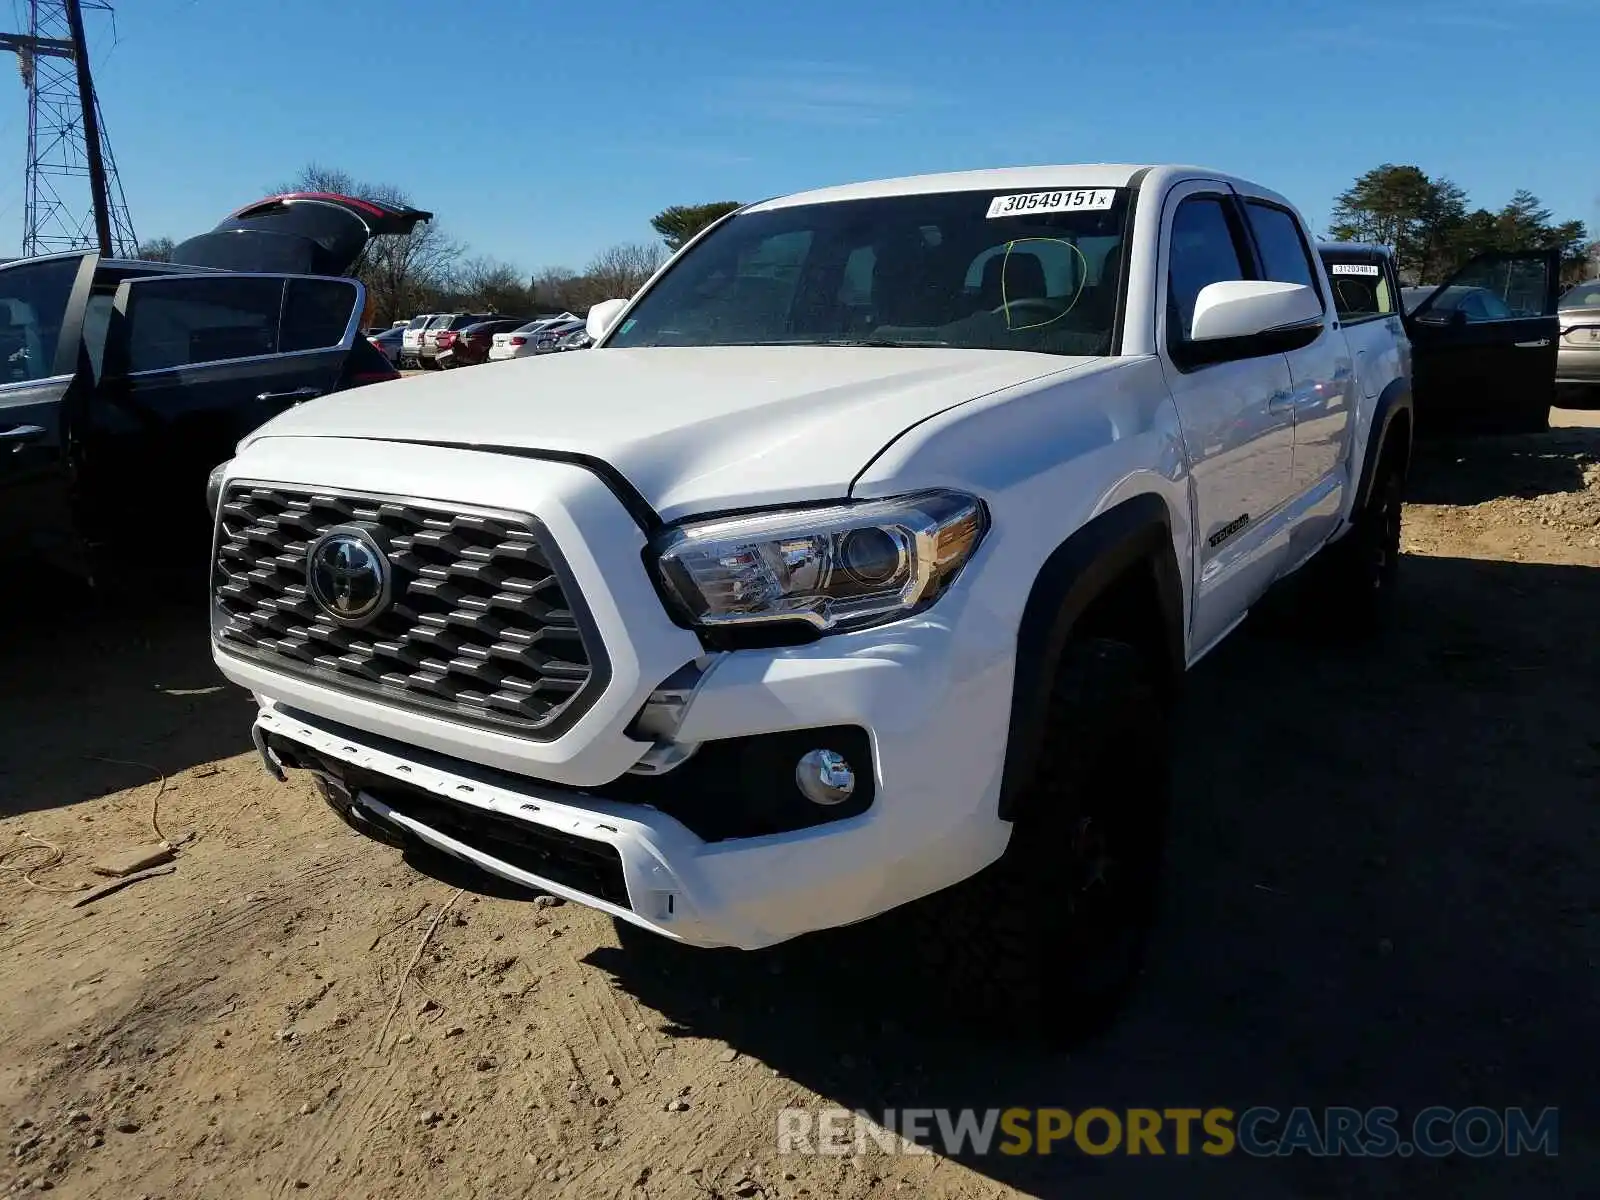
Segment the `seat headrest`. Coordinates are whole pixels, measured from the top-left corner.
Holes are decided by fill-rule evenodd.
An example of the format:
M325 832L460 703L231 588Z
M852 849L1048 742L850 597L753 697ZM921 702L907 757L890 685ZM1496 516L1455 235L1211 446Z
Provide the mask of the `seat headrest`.
M984 295L992 298L996 305L1004 301L1044 298L1049 295L1043 263L1037 254L1024 251L1013 251L1009 254L997 254L985 263L981 288Z

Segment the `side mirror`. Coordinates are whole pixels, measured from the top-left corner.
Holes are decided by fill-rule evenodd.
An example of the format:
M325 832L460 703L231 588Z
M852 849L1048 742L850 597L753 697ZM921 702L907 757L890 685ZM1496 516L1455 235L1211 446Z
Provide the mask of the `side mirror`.
M1255 337L1266 333L1319 324L1323 321L1322 306L1314 290L1306 285L1266 281L1224 281L1205 286L1197 297L1189 340L1196 342Z
M591 339L598 340L613 326L623 310L630 301L626 299L611 299L593 305L587 313L585 330Z

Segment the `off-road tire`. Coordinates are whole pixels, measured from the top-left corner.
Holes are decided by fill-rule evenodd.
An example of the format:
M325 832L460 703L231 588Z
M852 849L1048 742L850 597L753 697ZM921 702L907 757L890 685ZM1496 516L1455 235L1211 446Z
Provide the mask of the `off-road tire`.
M1051 696L1041 756L1006 852L997 863L961 885L907 907L917 918L919 966L966 1018L982 1020L988 1032L1059 1045L1095 1035L1113 1019L1142 971L1146 936L1156 914L1169 796L1168 704L1145 657L1129 644L1097 637L1068 643Z
M1312 581L1330 620L1319 624L1319 631L1337 630L1368 637L1380 631L1387 622L1397 589L1401 555L1401 527L1406 474L1403 456L1396 448L1385 447L1367 499L1347 534L1327 549Z

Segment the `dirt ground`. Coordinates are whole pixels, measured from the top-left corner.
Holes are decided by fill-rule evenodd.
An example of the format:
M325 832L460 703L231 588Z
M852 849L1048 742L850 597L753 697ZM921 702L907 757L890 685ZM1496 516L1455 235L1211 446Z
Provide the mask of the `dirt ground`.
M301 777L275 785L249 752L249 702L210 666L202 607L181 597L139 614L67 613L10 585L0 648L0 895L0 1113L9 1136L0 1187L93 1197L622 1197L1359 1196L1579 1196L1600 1188L1597 849L1600 839L1600 427L1439 447L1418 466L1405 526L1404 597L1392 635L1369 651L1336 650L1285 610L1251 622L1194 673L1186 700L1166 910L1141 990L1114 1031L1069 1055L1024 1054L972 1031L913 1032L921 997L841 956L622 952L609 920L582 908L472 891L435 862L418 870L342 825ZM777 1155L775 1116L784 1107L1221 1105L1561 1106L1558 1159L982 1158ZM75 909L95 858L158 837L184 842L173 871Z

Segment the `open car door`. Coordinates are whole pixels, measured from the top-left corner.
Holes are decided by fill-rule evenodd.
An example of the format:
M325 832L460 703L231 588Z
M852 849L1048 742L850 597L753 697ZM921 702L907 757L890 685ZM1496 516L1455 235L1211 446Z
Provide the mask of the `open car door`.
M0 553L38 551L70 568L82 570L80 546L73 526L70 489L74 462L71 411L92 383L80 346L84 316L99 259L94 253L40 257L0 266Z
M239 439L288 407L337 389L360 330L365 291L354 279L221 272L149 276L121 282L112 301L101 382L85 438L85 481L91 481L96 541L170 551L175 559L192 561L205 536L204 482L211 468L232 455Z
M211 231L182 242L172 252L172 261L183 265L238 271L265 271L334 276L349 274L372 238L385 234L408 234L418 222L432 220L430 212L330 193L288 193L267 198L234 212Z
M1413 389L1419 429L1482 432L1526 432L1546 429L1554 396L1559 323L1557 316L1559 253L1558 249L1480 254L1420 302L1404 319L1413 348Z

